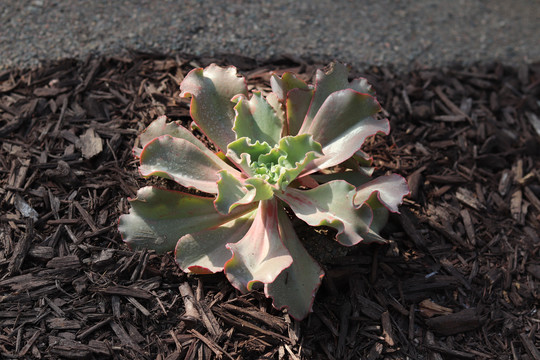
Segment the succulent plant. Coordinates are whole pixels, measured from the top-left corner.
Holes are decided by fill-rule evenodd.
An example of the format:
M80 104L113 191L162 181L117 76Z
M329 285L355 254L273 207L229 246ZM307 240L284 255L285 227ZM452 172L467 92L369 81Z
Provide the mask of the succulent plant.
M245 79L238 75L234 67L223 68L216 65L192 70L181 83L181 96L191 98L191 116L196 126L217 149L213 152L188 129L163 117L157 119L140 135L140 146L133 151L140 160L140 172L144 177L157 176L173 180L187 189L198 190L174 191L147 186L140 189L135 199L130 199L131 211L120 218L119 229L125 242L135 248L146 247L162 252L174 250L177 263L183 271L201 274L223 271L233 286L243 293L261 285L266 296L272 298L274 308L286 308L293 318L302 319L309 313L324 272L305 249L290 220L291 213L311 226L327 226L337 230L336 240L346 246L369 242L385 242L379 232L387 221L388 211L398 212L398 206L409 191L406 181L396 174L372 178L372 170L361 165L370 159L360 149L366 138L378 133L389 134L389 121L378 117L381 108L371 87L365 79L348 80L348 69L343 65L335 62L325 71L317 71L314 85L309 85L292 73L271 76L272 93L264 94L255 90L249 97Z

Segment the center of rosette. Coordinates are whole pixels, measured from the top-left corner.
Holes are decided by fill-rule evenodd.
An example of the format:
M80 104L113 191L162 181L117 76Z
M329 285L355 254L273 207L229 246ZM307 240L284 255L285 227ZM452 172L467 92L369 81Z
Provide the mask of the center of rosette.
M252 141L245 137L239 139L229 145L227 155L230 159L241 167L248 176L257 179L261 179L279 189L284 190L301 172L307 165L316 158L322 155L322 149L320 144L313 140L312 135L306 134L283 137L275 146L271 146L266 142Z
M279 164L273 163L267 163L255 161L250 164L250 167L253 172L253 177L260 178L266 181L271 184L277 183L282 174L286 171L286 168Z

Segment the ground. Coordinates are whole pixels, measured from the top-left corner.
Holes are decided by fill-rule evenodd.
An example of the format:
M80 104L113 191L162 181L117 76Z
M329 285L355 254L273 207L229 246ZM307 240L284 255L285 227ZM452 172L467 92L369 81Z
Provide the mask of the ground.
M138 133L160 114L190 125L188 103L179 99L179 83L190 69L213 62L237 65L252 86L265 89L272 71L292 70L309 79L317 65L286 58L264 63L238 56L217 58L170 57L135 52L129 56L89 58L85 61L64 60L31 70L13 69L0 73L0 354L1 358L240 359L539 359L540 231L540 65L511 68L496 64L418 70L395 74L392 69L374 67L361 74L353 70L353 76L366 76L377 90L377 96L393 128L390 136L370 138L363 149L373 155L377 173L395 172L407 177L412 191L398 214L392 216L382 235L390 241L385 245L361 245L344 250L335 246L332 233L322 229L313 230L296 223L304 241L327 271L310 317L300 322L273 308L262 293L237 294L222 275L189 276L177 269L172 254L158 255L150 251L131 251L122 241L116 228L118 217L128 211L128 198L150 181L140 177L131 151Z

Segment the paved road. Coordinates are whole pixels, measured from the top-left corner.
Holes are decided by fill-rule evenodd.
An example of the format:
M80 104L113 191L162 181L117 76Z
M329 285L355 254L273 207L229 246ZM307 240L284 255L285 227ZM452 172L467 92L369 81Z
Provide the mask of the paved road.
M129 48L145 50L178 51L198 55L213 55L227 53L237 53L264 60L274 55L289 54L319 61L338 59L360 67L365 64L391 64L403 69L415 64L437 66L455 62L466 63L481 61L501 60L506 63L516 63L540 61L540 0L369 0L275 0L271 1L175 0L86 0L0 0L0 67L35 65L41 61L69 57L82 57L90 53L117 53Z

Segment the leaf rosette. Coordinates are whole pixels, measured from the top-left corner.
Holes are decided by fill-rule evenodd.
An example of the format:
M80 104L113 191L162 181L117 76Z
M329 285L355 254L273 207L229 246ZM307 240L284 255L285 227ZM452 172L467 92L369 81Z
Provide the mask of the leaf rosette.
M131 211L120 218L119 229L125 242L134 247L147 247L162 252L175 250L176 261L183 271L202 274L223 271L233 286L243 292L252 290L259 283L276 308L287 308L291 316L302 320L309 312L324 272L308 253L295 232L286 209L290 209L295 216L312 226L328 226L337 230L336 240L347 247L363 242L385 242L379 234L387 220L388 212L398 212L398 206L409 192L406 182L401 176L393 174L372 179L372 169L364 167L370 158L360 150L365 139L378 133L389 134L389 121L378 117L381 108L370 85L363 79L348 80L348 68L336 62L326 71L316 72L314 85L309 85L292 73L271 76L272 93L265 95L255 90L249 98L245 79L237 75L235 67L222 68L216 65L192 70L181 83L181 96L191 98L190 113L195 125L220 151L221 156L210 150L186 128L163 117L157 119L139 136L140 147L135 148L134 153L140 160L140 172L144 177L157 176L170 179L187 188L194 188L203 194L146 187L139 190L136 199L130 199Z

